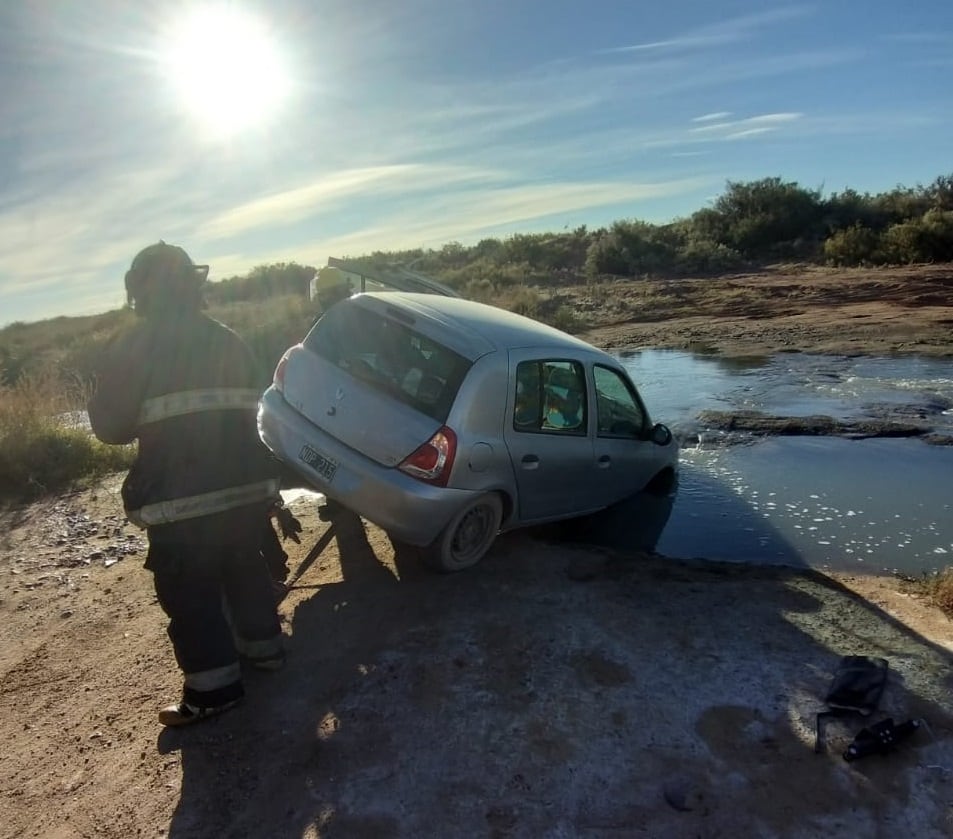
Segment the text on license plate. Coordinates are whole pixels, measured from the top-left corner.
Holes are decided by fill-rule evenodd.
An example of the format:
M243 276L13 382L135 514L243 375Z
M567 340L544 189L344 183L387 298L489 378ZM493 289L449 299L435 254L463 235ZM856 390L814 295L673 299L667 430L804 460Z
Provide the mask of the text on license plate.
M313 448L309 445L305 443L299 453L299 458L320 474L323 478L329 482L333 481L337 466L336 462L326 457Z

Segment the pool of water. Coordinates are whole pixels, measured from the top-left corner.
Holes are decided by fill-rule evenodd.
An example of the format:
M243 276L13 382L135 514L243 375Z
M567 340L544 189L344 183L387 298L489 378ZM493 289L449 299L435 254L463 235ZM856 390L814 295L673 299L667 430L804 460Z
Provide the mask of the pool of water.
M933 446L916 439L849 440L831 437L751 437L707 433L697 420L700 410L756 410L784 416L825 415L845 419L883 416L884 411L912 412L940 433L953 432L953 362L910 358L853 358L786 354L759 359L727 360L678 352L648 351L618 355L642 391L654 419L670 425L682 438L701 441L682 446L680 486L668 505L636 498L628 510L606 514L584 532L586 540L623 548L655 548L666 555L803 566L854 572L919 574L953 564L953 447Z
M888 411L925 414L936 431L953 432L953 361L915 358L869 358L799 354L781 354L763 358L722 359L682 352L653 350L618 354L643 394L654 416L676 427L691 428L700 410L751 410L786 416L826 415L839 419L878 418Z

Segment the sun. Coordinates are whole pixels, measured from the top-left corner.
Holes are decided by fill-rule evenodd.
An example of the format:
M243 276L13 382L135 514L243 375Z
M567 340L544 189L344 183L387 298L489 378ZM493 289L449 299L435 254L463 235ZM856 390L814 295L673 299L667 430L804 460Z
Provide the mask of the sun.
M205 136L228 138L254 126L266 123L278 110L288 95L290 82L277 42L263 21L231 4L197 6L169 27L161 61L164 73L171 84L177 101L195 120Z

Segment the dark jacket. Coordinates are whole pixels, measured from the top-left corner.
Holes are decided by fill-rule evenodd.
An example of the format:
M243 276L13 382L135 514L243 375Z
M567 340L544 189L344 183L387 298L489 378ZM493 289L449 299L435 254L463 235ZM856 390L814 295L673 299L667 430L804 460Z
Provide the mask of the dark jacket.
M129 519L149 528L150 540L228 543L248 530L235 525L261 510L261 515L278 498L278 466L257 437L257 401L263 389L258 366L244 342L232 330L198 312L162 321L144 320L118 338L105 352L97 373L97 387L87 409L94 434L105 443L125 444L138 439L138 455L121 490Z

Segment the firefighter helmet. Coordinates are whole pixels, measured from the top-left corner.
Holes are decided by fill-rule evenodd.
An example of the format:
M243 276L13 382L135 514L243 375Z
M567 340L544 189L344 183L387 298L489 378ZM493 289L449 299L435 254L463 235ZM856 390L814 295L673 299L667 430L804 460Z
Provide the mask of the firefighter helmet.
M325 266L318 271L311 283L310 293L311 299L320 303L325 310L335 303L351 295L352 286L347 274L342 269L332 266Z
M339 268L331 266L325 266L320 269L315 276L312 282L312 291L314 296L342 287L346 287L350 291L350 283L345 272Z
M137 254L125 276L125 284L128 302L138 313L145 315L161 310L177 310L199 308L201 304L203 286L209 271L209 265L196 265L183 248L161 241L146 247Z

